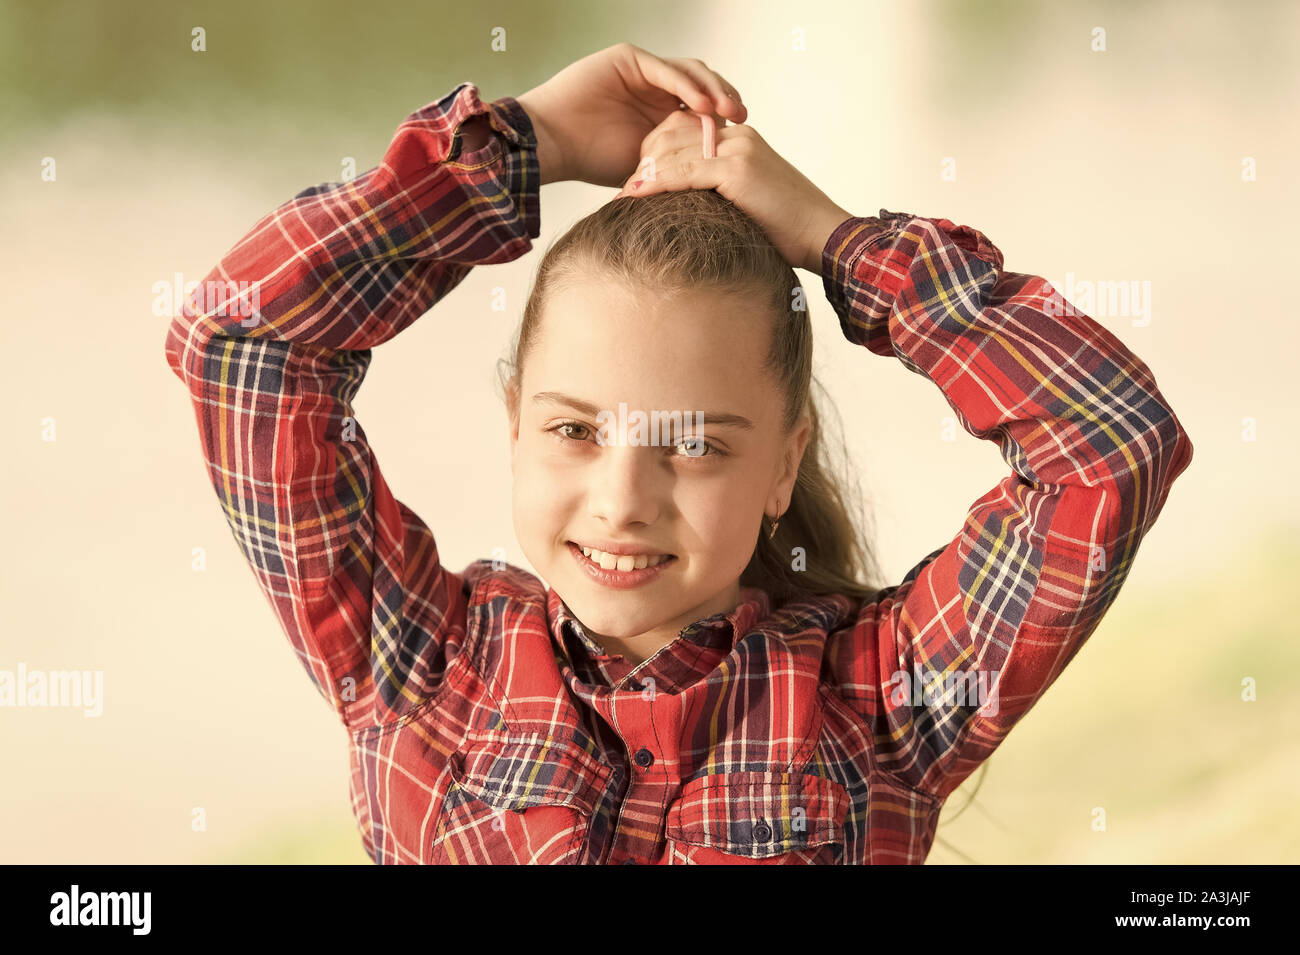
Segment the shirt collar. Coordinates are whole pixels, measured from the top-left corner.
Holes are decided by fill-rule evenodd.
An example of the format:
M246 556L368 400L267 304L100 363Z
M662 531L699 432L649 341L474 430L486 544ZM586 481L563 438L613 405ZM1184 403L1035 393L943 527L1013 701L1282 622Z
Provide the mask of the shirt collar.
M750 587L741 587L739 604L730 611L721 611L683 627L678 636L701 646L723 648L729 653L735 642L768 616L770 609L770 598L763 589ZM581 623L554 590L548 587L547 596L547 612L552 637L563 652L571 657L575 652L597 657L603 654L603 648L586 632Z

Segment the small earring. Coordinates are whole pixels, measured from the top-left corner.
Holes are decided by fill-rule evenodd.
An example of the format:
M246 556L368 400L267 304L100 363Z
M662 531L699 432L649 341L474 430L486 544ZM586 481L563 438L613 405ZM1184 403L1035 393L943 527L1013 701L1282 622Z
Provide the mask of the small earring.
M771 527L769 533L769 539L773 538L777 530L780 521L780 517L779 517L773 521L772 520Z

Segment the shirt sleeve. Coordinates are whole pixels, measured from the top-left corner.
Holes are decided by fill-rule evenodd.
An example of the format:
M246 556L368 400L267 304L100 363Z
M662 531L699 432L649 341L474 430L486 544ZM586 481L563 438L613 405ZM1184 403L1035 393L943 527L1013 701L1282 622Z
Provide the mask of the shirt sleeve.
M409 326L462 280L474 265L509 262L528 251L540 230L536 141L529 117L512 97L484 104L475 85L466 82L401 122L379 165L350 180L309 187L262 218L229 250L186 301L168 329L164 351L171 369L189 388L207 472L233 534L304 668L347 727L388 722L430 698L464 637L466 606L462 577L443 567L431 530L390 491L352 407L375 347ZM474 151L464 151L460 126L474 116L488 116L489 140Z
M917 563L898 584L859 608L851 625L829 642L827 662L840 697L867 723L873 766L912 789L942 801L985 760L1070 662L1112 604L1174 481L1191 461L1193 446L1144 364L1109 331L1071 307L1038 276L1004 271L1002 254L975 228L881 209L878 217L848 219L833 232L823 250L823 281L845 337L879 355L892 355L939 387L966 432L996 444L1012 472L974 502L955 538Z

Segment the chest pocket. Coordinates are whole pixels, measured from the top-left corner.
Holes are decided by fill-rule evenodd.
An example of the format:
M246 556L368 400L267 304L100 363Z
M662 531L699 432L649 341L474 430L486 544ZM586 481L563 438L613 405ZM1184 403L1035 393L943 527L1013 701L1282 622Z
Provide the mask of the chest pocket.
M475 740L464 753L454 753L448 765L453 780L442 806L427 858L433 864L579 864L583 859L592 822L606 790L613 769L583 748L578 741L539 737Z
M806 774L747 772L702 775L685 783L678 799L670 805L665 821L666 864L840 864L844 854L843 826L849 807L849 796L844 787L830 779Z

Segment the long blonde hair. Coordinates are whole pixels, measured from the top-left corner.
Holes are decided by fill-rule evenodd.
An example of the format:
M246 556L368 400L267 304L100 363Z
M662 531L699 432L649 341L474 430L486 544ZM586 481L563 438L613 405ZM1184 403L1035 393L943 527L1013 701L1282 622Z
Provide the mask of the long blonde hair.
M775 538L769 538L766 523L739 583L767 591L774 609L799 596L836 593L871 601L881 588L875 556L859 528L865 527L856 483L850 480L842 434L838 442L840 462L830 460L823 436L821 416L811 394L812 374L813 338L804 291L795 273L755 222L732 202L714 191L689 190L615 199L582 219L551 245L542 257L509 358L501 362L500 375L512 419L518 412L517 390L525 362L537 339L544 304L555 283L601 275L632 287L670 295L701 288L750 294L770 316L771 340L766 362L784 392L783 433L789 436L805 407L811 417L811 431L787 509L780 516ZM804 569L794 569L791 557L794 547L803 548Z

